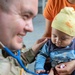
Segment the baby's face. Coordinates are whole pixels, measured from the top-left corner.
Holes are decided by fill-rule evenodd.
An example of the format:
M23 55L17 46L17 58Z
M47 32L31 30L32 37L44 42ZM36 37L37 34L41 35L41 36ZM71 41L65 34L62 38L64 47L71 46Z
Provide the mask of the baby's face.
M72 41L74 38L74 37L68 35L60 31L53 28L52 29L51 39L53 43L54 44L58 47L65 47L69 45Z

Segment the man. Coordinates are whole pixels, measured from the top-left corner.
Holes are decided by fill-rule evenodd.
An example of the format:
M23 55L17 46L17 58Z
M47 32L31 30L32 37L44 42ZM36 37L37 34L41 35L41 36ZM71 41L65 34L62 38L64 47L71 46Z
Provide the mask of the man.
M38 5L38 0L0 0L0 42L7 47L13 52L15 53L18 50L22 48L23 37L26 36L27 31L28 32L32 32L33 30L33 26L32 19L37 15L38 9L37 11ZM2 54L0 56L0 75L22 75L24 73L20 67L15 65L13 57L7 55L8 54L4 51L3 50L2 48L4 47L1 47L1 49L2 50L0 50ZM27 52L21 55L22 57L23 62L24 60L24 64L26 64L32 61L34 58L39 49L46 40L44 39L40 40L38 40L34 46ZM4 52L6 53L6 55L5 57ZM28 58L31 57L33 58ZM29 53L29 57L28 55Z

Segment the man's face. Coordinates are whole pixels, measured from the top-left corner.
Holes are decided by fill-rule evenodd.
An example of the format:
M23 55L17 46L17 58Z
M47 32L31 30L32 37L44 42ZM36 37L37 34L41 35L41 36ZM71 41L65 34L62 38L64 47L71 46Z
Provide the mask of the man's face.
M28 32L32 32L33 31L33 27L32 18L34 18L36 16L38 9L37 11L38 7L38 0L14 0L10 7L10 11L8 13L4 12L1 10L0 11L0 40L4 45L13 50L16 50L21 48L22 47L23 37L26 36L27 31Z

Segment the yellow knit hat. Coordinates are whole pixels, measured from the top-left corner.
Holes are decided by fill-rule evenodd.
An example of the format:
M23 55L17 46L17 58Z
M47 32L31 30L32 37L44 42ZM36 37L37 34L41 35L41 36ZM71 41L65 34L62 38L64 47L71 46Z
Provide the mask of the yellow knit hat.
M73 8L71 7L66 7L62 9L55 17L52 23L52 27L58 30L67 34L71 36L75 36L75 12Z

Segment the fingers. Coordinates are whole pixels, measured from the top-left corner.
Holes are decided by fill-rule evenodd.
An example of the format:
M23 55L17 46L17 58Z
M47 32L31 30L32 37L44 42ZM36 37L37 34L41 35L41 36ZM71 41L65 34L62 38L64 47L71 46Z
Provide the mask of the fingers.
M55 66L55 68L58 74L61 75L70 75L75 69L75 60L69 62L58 64L60 65Z
M58 64L55 68L58 72L59 73L65 73L66 71L66 64L64 68L64 66L62 66L62 64L59 65Z
M43 44L49 39L46 38L42 38L38 40L37 43L41 43L40 44L42 43Z
M37 74L42 73L46 72L44 71L46 70L37 70L36 72Z
M56 70L59 75L66 75L71 74L69 69L66 65L66 63L64 64L60 64L55 67ZM68 72L68 70L69 70L69 71Z
M32 49L36 55L40 49L47 40L47 38L43 38L39 39L32 47Z
M65 64L61 64L60 67L61 69L65 67Z
M52 68L51 69L48 75L54 75L54 72Z

